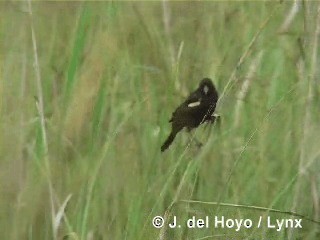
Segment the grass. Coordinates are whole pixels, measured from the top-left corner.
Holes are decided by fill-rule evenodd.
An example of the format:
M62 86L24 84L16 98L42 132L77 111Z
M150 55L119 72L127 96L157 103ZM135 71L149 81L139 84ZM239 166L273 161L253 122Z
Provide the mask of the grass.
M0 32L1 45L0 124L2 134L0 138L0 234L2 239L224 239L231 237L239 239L318 239L320 215L319 194L319 94L318 47L320 28L319 3L302 1L290 2L160 2L30 2L1 2L0 12L2 17ZM192 133L205 144L200 150L189 141L186 133L180 133L168 151L161 153L159 148L170 130L168 120L173 110L199 82L204 77L212 77L219 91L220 98L217 110L222 117L222 125L203 126ZM181 223L194 216L201 218L209 216L211 224L215 216L240 219L251 219L255 225L262 216L263 226L237 231L233 228L188 229L184 226L173 230L166 225L161 230L152 227L152 218L158 215L163 216L169 223L175 215ZM302 218L303 228L277 231L266 227L267 216L273 219Z

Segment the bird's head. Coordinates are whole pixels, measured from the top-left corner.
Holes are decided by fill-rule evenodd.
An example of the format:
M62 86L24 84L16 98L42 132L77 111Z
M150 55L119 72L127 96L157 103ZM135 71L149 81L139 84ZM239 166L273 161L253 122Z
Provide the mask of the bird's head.
M217 92L215 88L211 79L209 78L205 78L203 79L202 79L199 85L199 88L203 95L208 96L214 94L218 95L217 94Z

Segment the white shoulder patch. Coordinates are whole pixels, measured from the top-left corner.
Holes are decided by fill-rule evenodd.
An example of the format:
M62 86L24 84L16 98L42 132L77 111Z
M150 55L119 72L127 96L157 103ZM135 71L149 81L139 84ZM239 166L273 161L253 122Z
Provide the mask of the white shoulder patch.
M188 104L188 107L192 107L190 108L194 107L199 106L201 102L199 101L195 102L193 102Z

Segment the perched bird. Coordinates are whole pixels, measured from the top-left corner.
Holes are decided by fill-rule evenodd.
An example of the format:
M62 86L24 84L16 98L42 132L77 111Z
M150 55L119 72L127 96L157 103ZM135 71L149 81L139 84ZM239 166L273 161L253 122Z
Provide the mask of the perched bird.
M170 146L178 132L186 127L188 131L199 126L201 124L207 121L214 122L216 117L212 115L215 109L218 99L218 95L217 91L214 86L212 80L208 78L204 78L200 83L198 88L193 92L189 96L173 113L171 119L168 121L172 123L172 129L170 134L166 140L161 147L162 152L166 150Z

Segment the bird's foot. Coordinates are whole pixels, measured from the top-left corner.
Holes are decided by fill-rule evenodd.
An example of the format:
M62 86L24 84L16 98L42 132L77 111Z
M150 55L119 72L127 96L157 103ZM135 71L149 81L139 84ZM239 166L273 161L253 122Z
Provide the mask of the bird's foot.
M216 122L219 126L221 123L221 116L218 114L212 114L214 115L210 116L208 121L212 124Z
M197 139L195 138L193 139L197 148L200 148L204 145Z
M204 145L200 142L196 142L197 149L198 147L199 149Z

